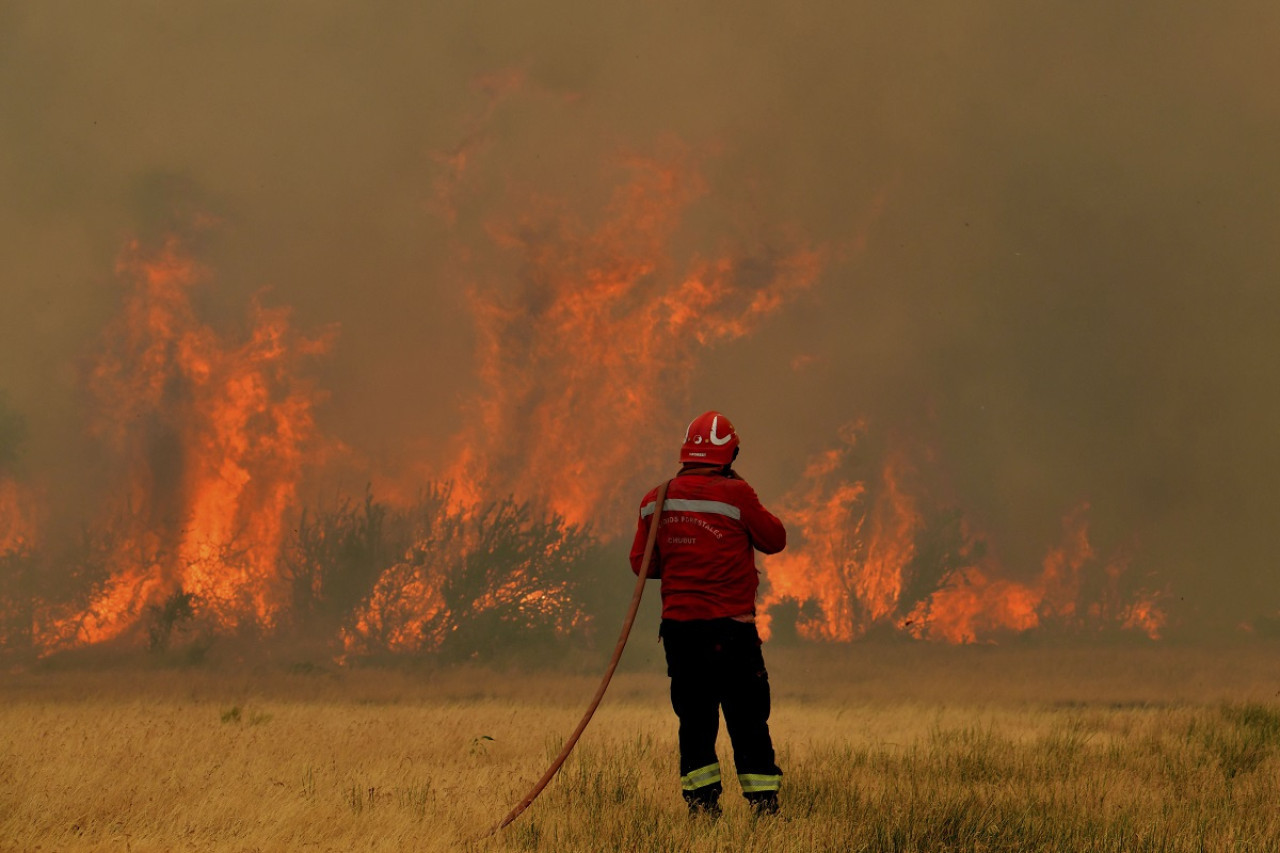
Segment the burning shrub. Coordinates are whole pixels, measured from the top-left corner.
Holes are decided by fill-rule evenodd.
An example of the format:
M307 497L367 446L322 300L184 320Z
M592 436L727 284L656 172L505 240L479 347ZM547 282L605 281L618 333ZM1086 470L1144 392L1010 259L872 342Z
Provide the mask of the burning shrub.
M149 645L150 650L154 652L164 652L168 650L175 630L180 633L186 629L194 618L197 599L195 595L184 591L180 587L160 604L152 604L147 606Z
M469 519L470 544L457 565L447 573L440 590L446 607L441 613L441 651L451 656L489 655L503 645L562 634L585 619L572 598L577 567L595 544L588 527L568 524L558 513L535 514L530 505L510 498L489 505Z
M450 502L450 488L434 487L390 528L409 520L414 537L399 559L382 573L343 638L348 653L434 651L447 658L488 657L502 649L563 636L588 618L573 597L577 570L597 545L588 527L568 523L557 513L536 510L532 504L511 498L461 509Z
M449 484L433 484L410 505L397 507L378 501L368 490L361 501L343 499L331 508L306 509L280 556L279 573L292 592L283 619L272 625L226 622L221 615L246 606L239 600L212 600L183 586L179 576L166 591L163 567L171 559L163 540L111 532L137 530L136 518L127 517L91 530L50 552L25 545L0 551L0 648L8 655L46 654L110 640L165 656L191 637L180 655L193 662L203 655L213 635L252 633L258 640L283 639L288 632L327 644L339 634L349 654L428 652L449 659L489 657L504 650L558 642L589 619L575 592L579 575L597 554L597 541L590 529L511 497L479 506L459 505ZM227 547L215 554L219 565L232 574L244 562L243 547ZM133 572L119 572L122 565L137 567Z
M395 555L404 553L411 540L404 530L403 518L391 518L401 524L388 524L389 507L374 500L371 491L366 491L363 501L357 503L345 498L332 508L303 509L296 533L283 556L283 571L291 586L291 615L296 626L305 631L321 630L331 635L369 594L379 577L395 560Z
M56 548L38 547L30 540L18 548L0 551L0 648L12 655L21 656L67 648L83 643L91 633L93 623L99 615L90 604L101 595L110 578L110 559L118 544L107 532L85 528L77 535L61 540Z

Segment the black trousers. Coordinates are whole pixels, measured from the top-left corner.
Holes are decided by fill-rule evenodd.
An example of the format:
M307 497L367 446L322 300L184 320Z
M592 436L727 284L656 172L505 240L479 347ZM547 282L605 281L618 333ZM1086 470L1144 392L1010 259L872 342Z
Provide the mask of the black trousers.
M749 800L775 796L781 778L769 732L770 696L768 677L761 651L761 642L754 624L727 619L699 621L663 620L661 630L671 684L671 701L679 722L680 769L684 796L690 803L715 801L722 790L716 748L721 708L733 748L734 764L744 794Z

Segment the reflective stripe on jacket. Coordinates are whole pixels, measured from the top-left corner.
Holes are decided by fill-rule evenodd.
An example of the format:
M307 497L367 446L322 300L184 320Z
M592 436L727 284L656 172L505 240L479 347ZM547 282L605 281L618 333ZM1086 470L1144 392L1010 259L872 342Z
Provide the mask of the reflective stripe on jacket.
M661 578L662 619L684 620L725 618L754 614L758 579L753 552L777 553L786 546L786 532L782 522L762 506L754 490L743 480L724 475L722 469L699 469L681 472L669 486L648 576ZM656 487L642 499L636 535L630 554L632 570L638 574L656 501Z

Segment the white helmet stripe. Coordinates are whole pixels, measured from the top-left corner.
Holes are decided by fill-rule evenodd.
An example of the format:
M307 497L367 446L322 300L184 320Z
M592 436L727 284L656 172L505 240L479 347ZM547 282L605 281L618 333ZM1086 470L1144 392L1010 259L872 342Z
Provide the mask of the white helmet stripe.
M732 429L727 436L721 437L717 436L717 432L718 416L714 416L712 421L710 433L710 440L713 445L720 446L728 443L733 437Z

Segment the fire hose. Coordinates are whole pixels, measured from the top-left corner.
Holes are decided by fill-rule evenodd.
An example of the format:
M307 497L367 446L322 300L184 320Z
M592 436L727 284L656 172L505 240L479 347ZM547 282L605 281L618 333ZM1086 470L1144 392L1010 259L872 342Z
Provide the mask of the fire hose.
M656 541L656 535L670 480L659 485L655 501L655 510L650 524L644 552L634 592L619 637L608 666L590 704L581 720L547 770L534 786L505 817L485 835L492 835L513 822L540 794L560 769L583 733L600 703L620 660L634 622L643 593Z

